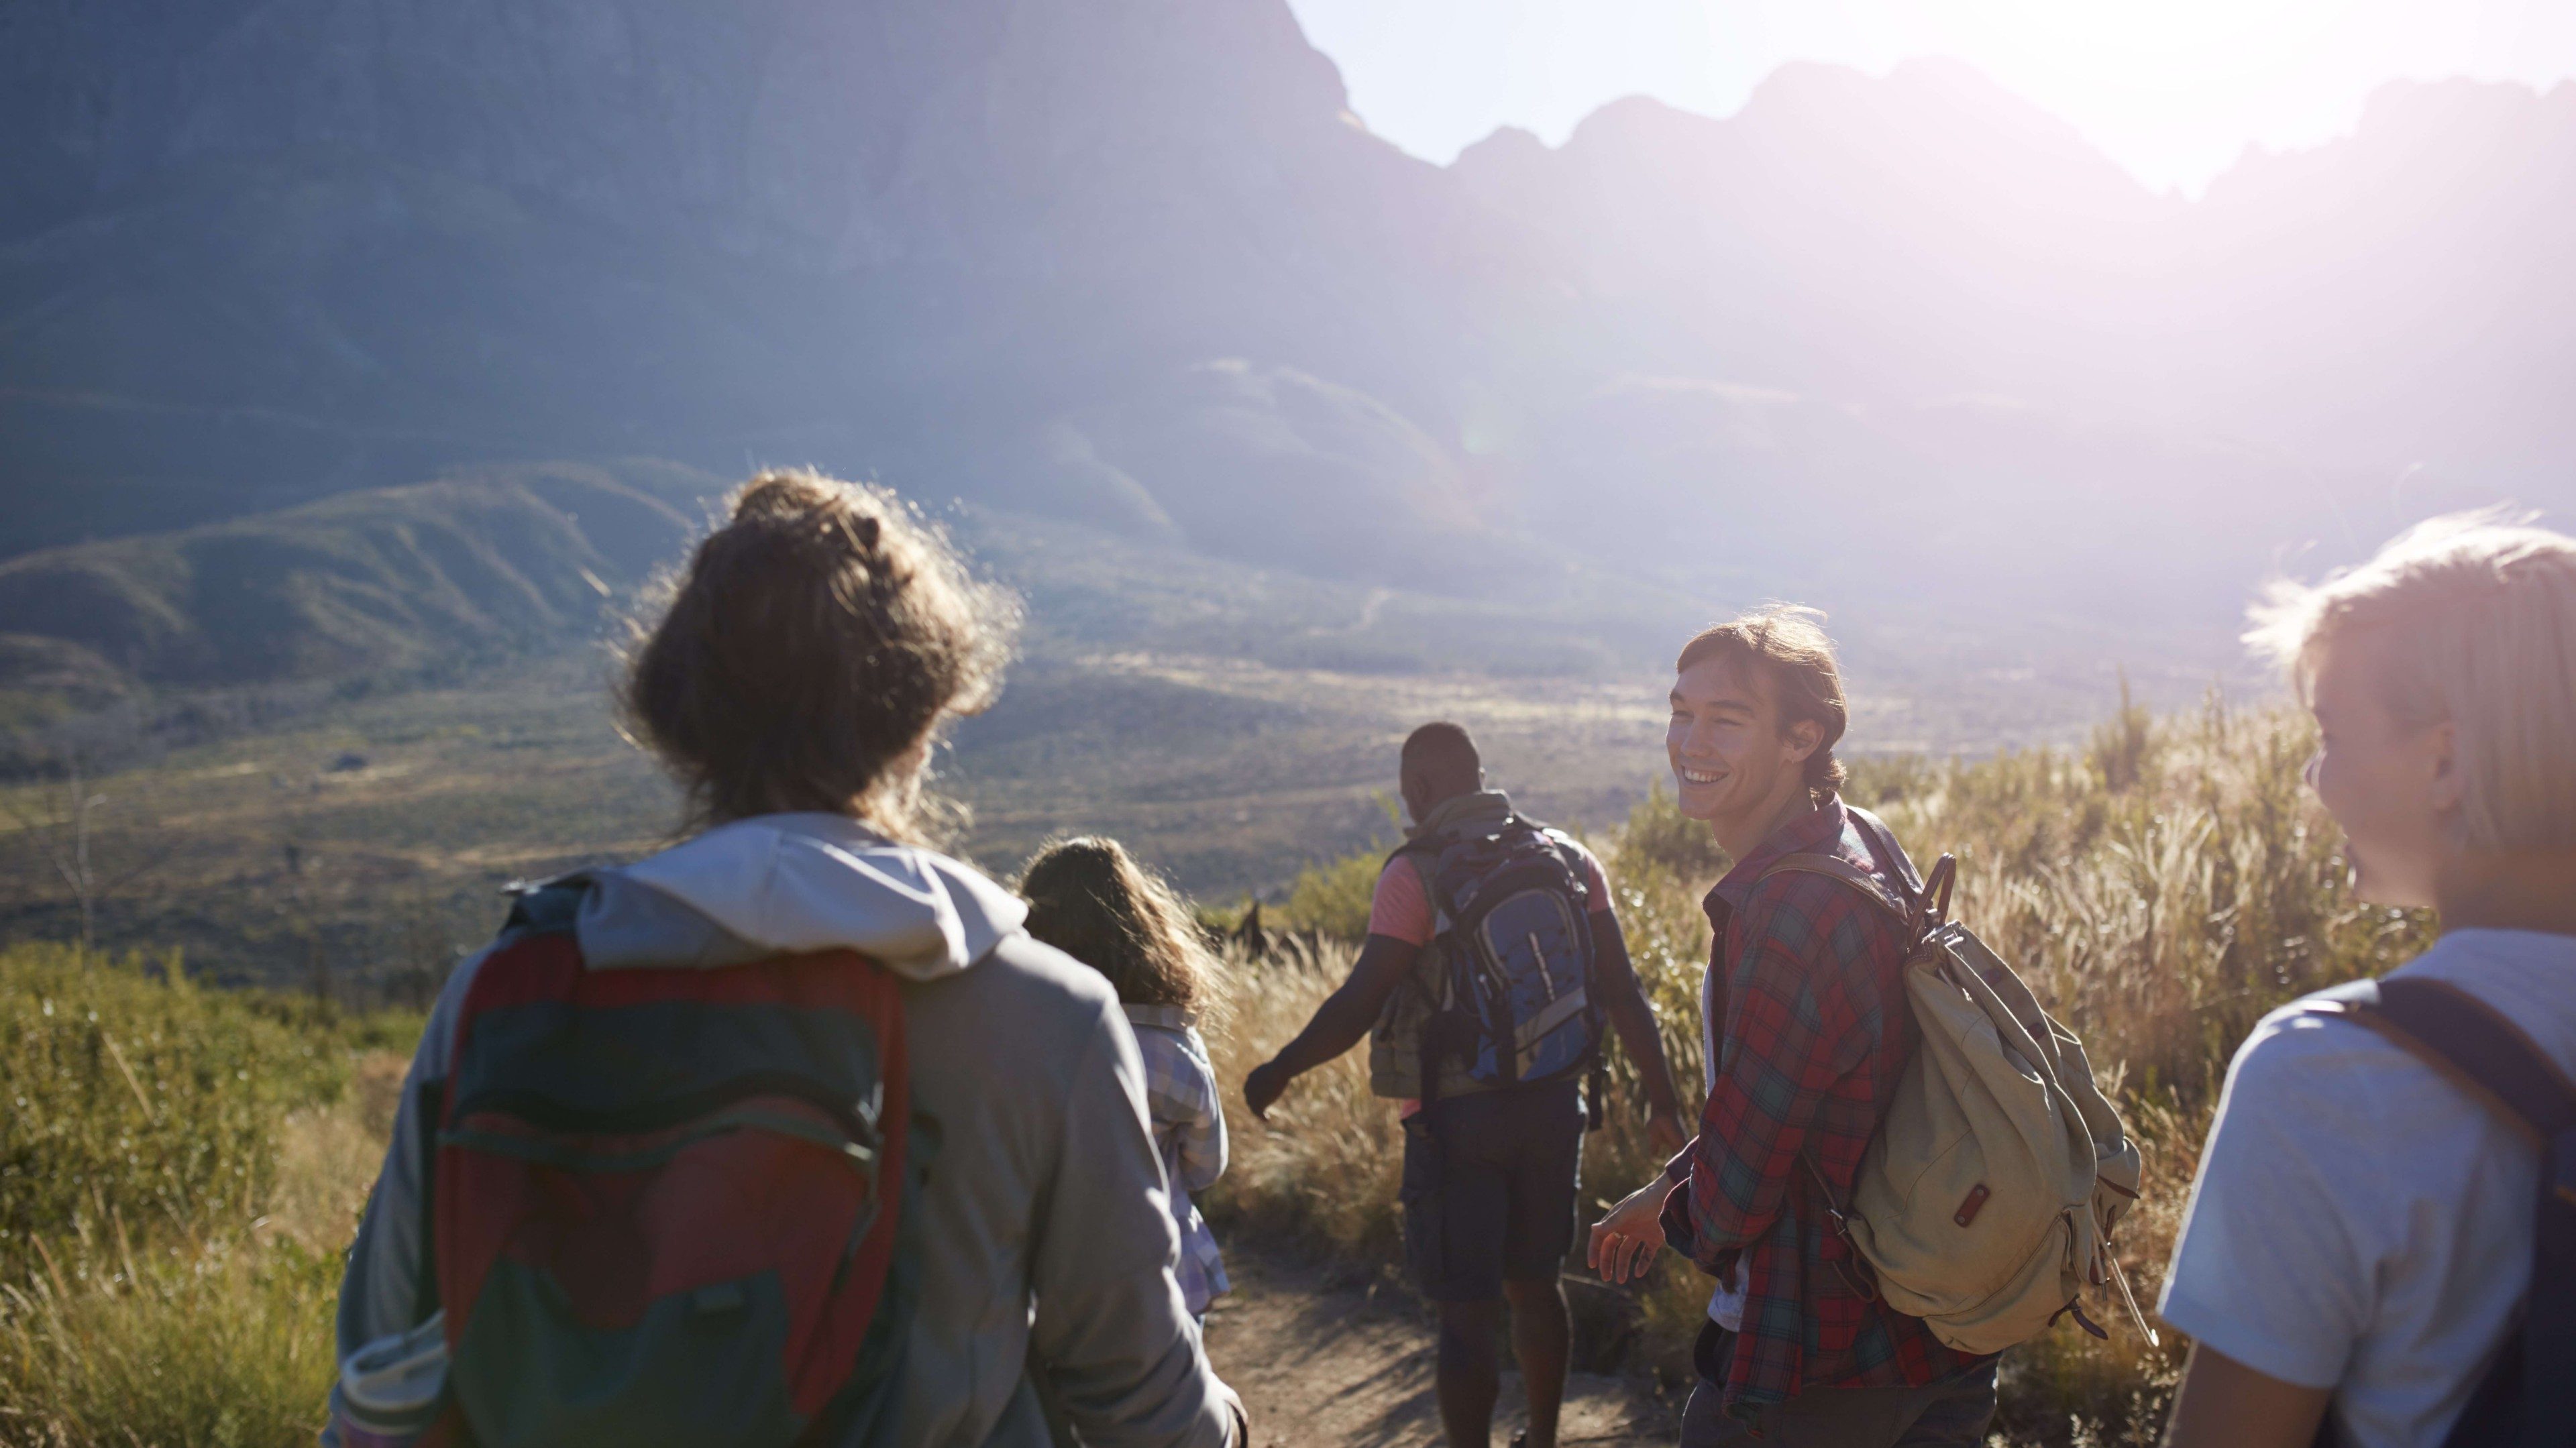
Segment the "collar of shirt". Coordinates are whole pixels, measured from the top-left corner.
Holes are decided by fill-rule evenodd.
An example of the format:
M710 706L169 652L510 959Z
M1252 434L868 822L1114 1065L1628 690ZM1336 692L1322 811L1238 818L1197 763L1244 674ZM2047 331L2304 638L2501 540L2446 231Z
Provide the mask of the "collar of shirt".
M1195 1024L1190 1013L1177 1006L1154 1004L1122 1003L1122 1010L1131 1024L1179 1031L1188 1029Z
M1779 858L1793 853L1834 852L1845 830L1846 809L1837 795L1829 792L1815 808L1796 816L1773 831L1759 846L1738 863L1707 893L1702 906L1722 939L1727 918L1741 907L1754 886Z

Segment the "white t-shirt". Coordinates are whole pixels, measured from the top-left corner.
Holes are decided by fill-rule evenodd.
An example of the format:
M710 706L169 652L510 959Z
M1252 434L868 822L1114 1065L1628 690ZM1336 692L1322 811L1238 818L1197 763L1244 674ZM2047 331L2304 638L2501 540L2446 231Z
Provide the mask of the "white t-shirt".
M2351 1448L2436 1448L2461 1410L2525 1294L2531 1269L2538 1176L2537 1152L2492 1112L2416 1058L2364 1026L2298 1014L2295 1005L2266 1017L2234 1059L2164 1292L2163 1317L2218 1353L2286 1383L2336 1389L2329 1414ZM2565 1068L2576 1073L2576 935L2460 929L2393 974L2446 981L2502 1012Z
M1748 1272L1744 1260L1739 1256L1730 1273L1716 1282L1707 1309L1708 1318L1727 1331L1740 1332L1748 1294ZM1720 1056L1719 1022L1715 1017L1715 992L1717 972L1713 967L1704 973L1702 995L1704 1091L1713 1095Z

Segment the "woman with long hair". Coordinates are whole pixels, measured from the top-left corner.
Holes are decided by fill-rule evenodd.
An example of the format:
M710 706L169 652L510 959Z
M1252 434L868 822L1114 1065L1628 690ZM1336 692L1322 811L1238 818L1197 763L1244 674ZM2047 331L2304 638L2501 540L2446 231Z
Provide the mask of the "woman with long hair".
M1231 1290L1220 1250L1193 1198L1220 1179L1227 1164L1227 1135L1218 1088L1199 1026L1216 1024L1225 1007L1223 971L1179 897L1112 838L1082 837L1049 844L1027 865L1020 890L1031 904L1027 927L1032 935L1098 970L1116 991L1145 1063L1148 1108L1170 1191L1170 1205L1182 1238L1178 1280L1189 1312L1202 1319L1212 1299Z

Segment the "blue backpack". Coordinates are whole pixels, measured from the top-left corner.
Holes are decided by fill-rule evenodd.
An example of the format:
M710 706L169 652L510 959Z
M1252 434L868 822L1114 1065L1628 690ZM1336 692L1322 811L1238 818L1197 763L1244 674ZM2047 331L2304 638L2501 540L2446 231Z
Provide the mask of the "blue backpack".
M2531 1279L2523 1317L2508 1331L2445 1442L2446 1448L2528 1448L2564 1443L2576 1416L2576 1085L2523 1032L2478 999L2439 981L2400 977L2360 981L2323 993L2305 1005L2305 1013L2342 1019L2368 1027L2419 1058L2538 1147L2540 1168ZM2332 1448L2338 1440L2330 1417L2317 1434L2318 1448Z
M1413 855L1435 908L1443 959L1442 1000L1422 1032L1422 1082L1424 1104L1436 1099L1442 1058L1456 1060L1472 1080L1497 1086L1564 1079L1600 1064L1601 1014L1589 993L1595 952L1588 916L1608 902L1592 902L1579 849L1565 837L1515 814L1413 841L1396 853Z

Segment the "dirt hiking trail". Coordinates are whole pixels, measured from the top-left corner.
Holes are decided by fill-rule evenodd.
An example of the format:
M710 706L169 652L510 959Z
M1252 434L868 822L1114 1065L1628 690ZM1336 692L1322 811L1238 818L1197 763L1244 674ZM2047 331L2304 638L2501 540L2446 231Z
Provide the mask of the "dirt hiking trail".
M1205 1330L1208 1353L1219 1374L1242 1394L1251 1418L1255 1448L1438 1448L1443 1442L1433 1384L1434 1334L1428 1311L1398 1290L1337 1279L1325 1271L1280 1257L1229 1250L1227 1267L1235 1288L1212 1307ZM1569 1380L1558 1442L1566 1448L1669 1448L1678 1433L1672 1413L1636 1378L1576 1373ZM1501 1448L1524 1423L1522 1387L1507 1357L1492 1443Z

